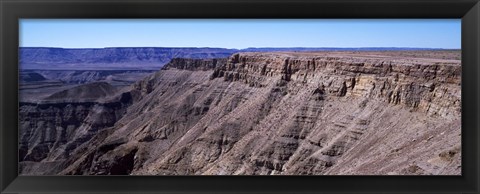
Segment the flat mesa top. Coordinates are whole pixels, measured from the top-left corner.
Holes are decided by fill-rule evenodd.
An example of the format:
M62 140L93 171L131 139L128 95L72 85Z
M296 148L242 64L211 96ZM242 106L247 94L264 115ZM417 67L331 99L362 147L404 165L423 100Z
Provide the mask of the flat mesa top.
M278 52L256 53L245 53L251 55L269 56L274 55L281 57L337 57L341 58L362 59L374 59L394 61L429 63L441 63L461 65L461 50L403 50L401 51L316 51L308 52L310 51L294 52Z

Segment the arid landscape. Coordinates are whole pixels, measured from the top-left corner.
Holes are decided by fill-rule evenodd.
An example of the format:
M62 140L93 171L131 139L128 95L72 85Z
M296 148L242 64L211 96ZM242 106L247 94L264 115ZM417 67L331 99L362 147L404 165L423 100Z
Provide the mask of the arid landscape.
M29 48L21 51L19 106L19 174L24 175L461 175L461 50L400 50L378 49L363 50L305 49L247 49L243 50L202 48L174 49L135 48L121 49L82 49L72 50L40 48Z

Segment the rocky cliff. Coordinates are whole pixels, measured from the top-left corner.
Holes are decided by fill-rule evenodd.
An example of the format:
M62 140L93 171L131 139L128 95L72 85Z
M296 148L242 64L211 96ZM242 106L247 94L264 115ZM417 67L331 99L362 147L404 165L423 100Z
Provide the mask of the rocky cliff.
M65 149L45 149L55 147L48 144L38 147L39 157L28 156L38 152L24 151L22 167L22 174L130 174L134 175L237 174L293 174L461 174L461 109L461 68L460 61L453 58L442 59L435 55L409 57L387 52L323 52L297 53L279 52L275 53L242 53L233 55L227 59L174 59L160 71L131 86L127 93L133 96L113 123L104 126L80 145L68 151L68 159L56 157ZM32 134L37 131L47 131L60 125L50 119L51 126L38 124L46 121L21 121L25 129L21 134ZM54 170L45 171L38 170L40 166L47 166ZM97 115L91 115L89 119L103 120ZM90 109L89 114L100 112ZM39 111L22 111L26 114ZM53 111L47 115L59 115ZM73 140L64 140L65 144Z
M19 150L20 171L29 174L54 174L64 165L68 165L64 162L70 157L72 151L77 149L77 147L85 144L92 138L102 135L102 129L113 126L124 114L127 107L131 105L135 98L135 94L127 91L117 91L107 83L101 82L95 82L55 93L38 102L20 102L19 107L19 131L20 129Z
M230 58L228 65L215 69L213 78L222 77L226 80L241 81L247 83L251 82L255 85L262 84L261 80L267 77L279 77L286 82L291 81L307 85L317 82L327 93L339 96L350 96L372 98L394 104L399 104L432 114L439 114L443 116L458 117L460 113L460 95L461 67L457 60L412 59L394 59L377 56L366 56L334 54L321 57L302 56L302 54L276 54L272 58L272 54L252 54L255 56L236 54Z

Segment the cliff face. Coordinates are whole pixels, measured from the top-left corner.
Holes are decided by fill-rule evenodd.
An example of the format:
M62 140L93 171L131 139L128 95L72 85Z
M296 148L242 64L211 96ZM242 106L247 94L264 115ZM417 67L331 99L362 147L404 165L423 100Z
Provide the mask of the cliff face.
M228 65L215 69L214 78L222 77L226 80L240 80L246 83L252 82L254 86L262 83L258 81L268 77L280 77L284 80L305 84L311 84L319 81L320 87L324 88L327 93L339 96L349 96L375 98L393 104L401 104L407 107L418 109L431 115L437 114L447 117L458 117L460 113L460 96L461 66L458 61L454 60L414 59L393 60L373 56L337 56L333 55L320 57L309 57L292 54L278 54L272 58L271 54L236 54L230 58Z
M49 165L54 166L58 174L131 174L135 175L158 174L373 174L461 174L460 100L461 92L460 86L461 66L459 60L447 59L392 56L380 54L326 52L322 53L246 53L236 54L226 59L197 60L191 59L174 59L160 71L131 86L129 93L134 94L131 102L115 123L104 128L83 144L69 151L69 159L61 162L53 157L59 150L51 149L47 157L35 163L24 163L26 169ZM25 175L33 172L24 170ZM35 171L40 175L47 172Z
M27 174L56 174L62 169L66 160L70 158L71 152L87 142L92 138L100 135L103 129L113 126L124 114L126 109L134 100L134 94L130 92L121 92L108 98L100 98L100 95L108 95L102 92L112 91L112 87L106 83L99 82L79 86L56 93L39 102L20 102L19 107L19 131L20 129L19 150L20 170Z
M212 69L220 68L226 64L227 60L227 58L210 59L200 59L180 58L173 58L167 65L162 68L163 70L174 69L186 70L197 71L205 71L214 70Z

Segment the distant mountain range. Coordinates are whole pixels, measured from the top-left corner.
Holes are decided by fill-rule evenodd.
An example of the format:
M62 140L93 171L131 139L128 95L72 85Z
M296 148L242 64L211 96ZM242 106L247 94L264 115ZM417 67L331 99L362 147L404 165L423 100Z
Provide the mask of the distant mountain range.
M44 47L22 47L19 51L21 69L83 69L158 69L174 58L191 58L195 59L220 58L228 57L234 53L241 52L264 52L287 51L369 51L392 50L441 50L439 49L426 48L382 47L348 48L321 47L317 48L298 47L286 48L257 48L235 49L199 47L130 47L104 48L90 48L72 49Z
M236 50L217 48L128 48L77 49L49 48L41 47L26 47L20 49L20 65L22 69L100 69L158 69L168 62L173 58L220 58L227 57L236 52Z

